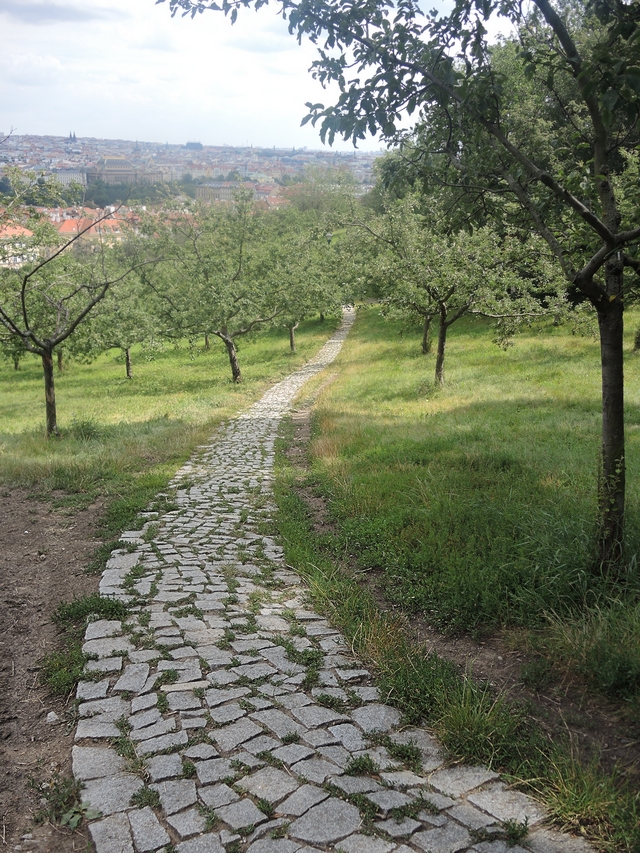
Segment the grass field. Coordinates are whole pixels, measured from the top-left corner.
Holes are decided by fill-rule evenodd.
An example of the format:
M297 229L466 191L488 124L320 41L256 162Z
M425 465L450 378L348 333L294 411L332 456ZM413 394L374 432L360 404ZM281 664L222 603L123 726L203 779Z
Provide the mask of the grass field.
M453 326L447 357L447 385L441 390L432 385L433 357L420 355L418 339L403 335L373 308L360 313L354 333L341 353L339 378L321 396L316 411L312 474L317 488L327 497L340 533L340 549L358 554L361 567L384 571L386 593L405 609L427 613L431 622L448 632L466 631L478 636L508 626L546 627L548 638L553 624L565 659L571 642L563 625L572 620L574 640L596 646L575 651L581 665L605 689L623 696L640 690L640 582L636 556L640 548L640 354L633 353L631 319L627 363L627 563L620 579L612 583L597 570L594 547L600 427L598 343L552 326L528 330L505 352L491 342L491 331L484 322L470 317Z
M107 509L103 524L106 537L116 537L163 486L194 449L211 435L215 425L257 399L265 388L303 364L322 345L335 327L335 321L302 323L297 334L297 353L289 353L288 331L274 329L239 342L239 359L245 380L239 386L231 383L228 359L223 344L213 337L207 353L202 345L173 347L154 353L152 358L133 349L133 380L126 380L124 360L119 351L111 351L89 365L71 361L61 375L56 375L56 393L61 439L46 440L44 426L44 388L40 361L27 355L16 372L8 361L0 364L0 485L26 487L39 496L53 495L58 504L87 505L100 495L107 496Z

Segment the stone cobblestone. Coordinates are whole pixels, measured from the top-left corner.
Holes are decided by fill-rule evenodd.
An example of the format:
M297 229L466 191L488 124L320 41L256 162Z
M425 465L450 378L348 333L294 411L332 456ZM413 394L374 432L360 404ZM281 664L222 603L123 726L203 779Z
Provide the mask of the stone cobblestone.
M272 496L274 450L278 425L304 383L334 359L355 315L346 309L342 326L313 361L266 392L259 402L226 424L179 470L166 494L143 515L142 529L123 532L99 584L101 593L129 604L128 621L100 620L88 625L83 648L98 658L87 663L87 678L78 685L79 717L73 745L73 772L84 784L83 801L103 814L89 825L97 853L144 853L169 849L184 853L307 853L342 850L346 853L502 853L501 820L529 820L530 831L521 848L532 853L589 853L586 842L545 829L542 807L482 767L447 766L445 753L428 731L402 726L398 711L382 702L368 670L353 656L343 636L309 606L303 582L284 562L282 549L265 531L275 507ZM409 770L370 737L375 732L419 750L422 767ZM380 768L374 775L349 775L350 761L368 755ZM118 755L112 741L128 741L127 759Z

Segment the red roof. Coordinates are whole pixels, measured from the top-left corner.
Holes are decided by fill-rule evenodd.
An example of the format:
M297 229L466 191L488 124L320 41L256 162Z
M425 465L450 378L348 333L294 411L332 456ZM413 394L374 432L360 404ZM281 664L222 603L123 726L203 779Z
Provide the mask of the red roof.
M33 232L19 225L0 225L0 238L7 238L21 236L29 237L33 236Z

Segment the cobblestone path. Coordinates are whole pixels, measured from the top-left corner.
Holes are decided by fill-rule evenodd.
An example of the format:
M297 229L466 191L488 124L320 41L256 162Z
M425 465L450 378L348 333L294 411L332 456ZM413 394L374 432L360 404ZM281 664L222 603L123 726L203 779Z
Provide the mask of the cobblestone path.
M342 636L322 617L308 608L304 587L297 574L285 565L281 548L260 529L273 510L271 487L276 432L281 418L304 383L335 357L354 317L347 311L341 328L312 362L268 391L257 404L221 428L175 478L162 511L146 513L142 530L125 532L101 579L100 592L134 605L127 622L99 620L88 625L83 650L96 657L86 665L91 677L78 685L79 719L73 749L73 773L84 782L82 801L103 814L89 825L98 853L305 853L340 850L346 853L407 853L411 851L501 853L507 849L503 822L528 820L530 831L523 844L535 853L575 853L589 849L583 842L545 830L541 808L523 794L510 789L485 767L448 766L438 745L425 730L401 727L398 711L382 703L368 671L353 658Z

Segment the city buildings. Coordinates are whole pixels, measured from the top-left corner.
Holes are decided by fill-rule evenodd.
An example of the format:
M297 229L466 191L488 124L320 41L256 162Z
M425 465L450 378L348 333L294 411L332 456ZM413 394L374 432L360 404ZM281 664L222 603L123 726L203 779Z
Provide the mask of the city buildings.
M75 132L67 137L22 135L12 134L0 145L0 177L9 165L25 171L56 175L60 183L85 185L99 179L108 184L179 181L190 178L197 182L224 182L230 178L262 184L286 183L298 179L309 170L343 169L352 174L356 183L366 190L373 182L373 163L382 152L340 152L327 149L313 151L309 150L222 146L211 146L190 142L178 145L121 140L112 140L78 137Z

